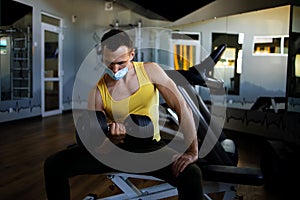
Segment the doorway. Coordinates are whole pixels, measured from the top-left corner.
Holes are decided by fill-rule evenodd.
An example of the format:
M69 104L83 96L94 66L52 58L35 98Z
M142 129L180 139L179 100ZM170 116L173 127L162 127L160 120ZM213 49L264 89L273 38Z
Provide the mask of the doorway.
M62 113L63 106L62 101L62 76L63 74L61 68L61 62L62 58L61 53L61 46L62 36L61 27L46 23L42 23L42 57L41 84L42 98L41 96L42 102L42 116L44 117L48 116Z
M213 70L212 75L216 78L224 81L224 85L226 90L229 95L239 95L240 91L240 78L242 71L242 58L243 50L242 52L243 36L242 32L238 34L218 33L212 33L212 51L220 45L222 44L226 44L226 48L221 58L217 63Z

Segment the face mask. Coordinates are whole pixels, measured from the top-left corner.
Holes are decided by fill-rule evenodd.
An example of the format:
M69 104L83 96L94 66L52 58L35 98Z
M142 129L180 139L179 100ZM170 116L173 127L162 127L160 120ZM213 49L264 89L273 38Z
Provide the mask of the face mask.
M115 73L110 69L109 68L105 68L105 73L107 73L111 78L115 80L119 80L125 76L127 74L128 70L128 66L126 66L126 67L122 69Z

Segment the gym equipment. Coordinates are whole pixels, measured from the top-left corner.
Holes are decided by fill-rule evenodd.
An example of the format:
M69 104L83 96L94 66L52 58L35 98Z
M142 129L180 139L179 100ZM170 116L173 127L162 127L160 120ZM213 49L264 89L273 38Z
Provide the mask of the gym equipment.
M152 122L150 118L149 117L144 115L131 114L125 119L124 123L126 130L126 134L125 139L152 139L154 131L154 127ZM109 129L108 122L107 122L105 114L101 111L97 111L85 110L77 121L76 128L80 127L81 131L83 131L88 134L91 131L92 133L97 132L101 133L102 132L107 136ZM94 118L94 115L97 120L95 122ZM77 136L78 136L78 132L76 131ZM102 131L100 132L99 127ZM88 129L89 130L84 130L84 129ZM80 140L80 138L76 139Z
M264 185L264 180L260 168L237 167L238 157L238 151L233 140L227 139L225 134L221 131L220 135L217 134L219 128L217 124L212 120L210 111L199 95L194 86L197 85L207 87L211 90L218 91L223 87L222 81L210 77L207 72L212 69L221 56L226 47L225 44L219 46L210 56L201 63L193 67L188 71L181 71L167 70L166 73L174 80L183 96L193 111L195 122L198 127L199 149L208 133L209 139L214 140L215 144L213 148L207 155L202 158L199 157L197 164L201 167L204 181L203 189L206 199L212 199L206 194L220 192L224 192L223 200L233 200L236 196L236 188L238 184L251 185ZM177 189L164 181L153 177L139 174L121 173L111 173L106 176L117 186L121 189L123 193L100 199L140 199L159 199L177 195ZM161 184L141 189L137 188L130 180L130 178L139 178L143 179L161 181ZM178 124L177 118L172 111L166 107L166 104L162 103L168 113L169 118L174 120L174 124ZM165 131L169 129L161 129Z
M265 112L282 113L283 111L283 109L278 108L278 104L282 104L286 103L286 98L284 97L274 97L260 96L255 102L250 109L251 110L260 110Z
M152 122L150 118L147 116L141 115L131 114L125 119L124 124L126 128L127 133L125 137L125 141L127 138L127 137L131 137L139 139L139 138L148 139L152 139L154 131L154 127Z

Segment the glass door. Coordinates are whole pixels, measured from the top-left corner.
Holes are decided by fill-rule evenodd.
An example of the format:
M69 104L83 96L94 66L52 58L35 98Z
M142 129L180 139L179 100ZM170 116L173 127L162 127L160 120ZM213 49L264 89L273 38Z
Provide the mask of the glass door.
M61 35L61 31L59 27L44 23L42 23L42 88L42 115L43 117L62 113L62 88L61 84L62 78L62 73L60 69L61 61L61 51L60 47Z

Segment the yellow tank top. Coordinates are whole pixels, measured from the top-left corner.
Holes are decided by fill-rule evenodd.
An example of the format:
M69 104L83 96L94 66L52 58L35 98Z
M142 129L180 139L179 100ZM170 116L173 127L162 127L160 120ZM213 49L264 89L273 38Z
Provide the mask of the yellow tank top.
M144 68L143 62L133 62L134 67L136 72L139 84L139 89L134 93L130 96L124 99L117 101L112 98L108 90L103 77L99 80L97 86L101 95L103 103L104 109L106 113L108 120L122 123L131 114L136 114L149 116L152 121L154 126L154 133L153 137L156 141L160 141L159 120L159 96L158 91L149 78Z

